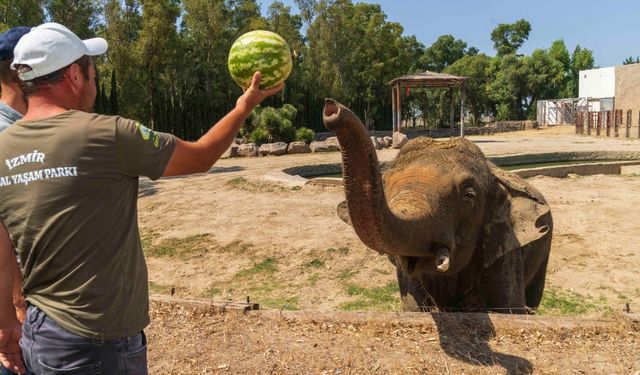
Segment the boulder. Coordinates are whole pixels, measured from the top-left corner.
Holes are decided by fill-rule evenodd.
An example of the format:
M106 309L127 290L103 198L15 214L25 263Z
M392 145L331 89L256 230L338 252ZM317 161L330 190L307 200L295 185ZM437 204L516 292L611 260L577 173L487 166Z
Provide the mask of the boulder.
M253 157L258 156L258 148L256 144L254 143L249 143L245 144L239 145L238 151L238 155L244 157Z
M296 154L309 153L311 152L311 148L303 141L296 141L289 144L287 153L290 154Z
M394 134L393 132L393 140L392 147L395 149L399 149L403 147L408 141L408 137L404 134L399 132L395 132Z
M392 147L393 143L393 138L389 136L385 136L384 138L383 136L383 140L387 148Z
M239 144L233 143L225 152L221 157L222 158L230 158L237 157L239 156L238 152L239 146Z
M376 137L372 136L370 138L374 149L379 150L383 148L379 142L378 141Z
M272 143L262 144L258 149L258 153L262 156L267 156L271 155L275 156L279 156L287 153L287 149L288 147L287 143L281 142Z
M311 152L326 152L330 151L329 148L329 147L325 142L315 141L309 145Z
M340 151L341 149L337 137L333 136L328 138L324 141L325 143L328 147L329 148L328 151Z

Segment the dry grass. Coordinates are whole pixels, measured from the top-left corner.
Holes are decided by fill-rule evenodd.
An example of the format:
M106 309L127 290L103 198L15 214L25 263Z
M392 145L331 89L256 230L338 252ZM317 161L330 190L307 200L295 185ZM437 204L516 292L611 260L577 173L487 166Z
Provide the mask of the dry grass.
M461 374L531 374L633 374L640 369L640 360L637 354L640 343L640 325L617 315L605 321L599 320L585 321L556 318L514 317L485 315L439 314L304 313L270 312L242 314L238 313L215 313L209 309L172 303L156 302L152 304L152 324L148 330L151 373L161 374L209 374L218 373L251 374L267 373L272 374Z

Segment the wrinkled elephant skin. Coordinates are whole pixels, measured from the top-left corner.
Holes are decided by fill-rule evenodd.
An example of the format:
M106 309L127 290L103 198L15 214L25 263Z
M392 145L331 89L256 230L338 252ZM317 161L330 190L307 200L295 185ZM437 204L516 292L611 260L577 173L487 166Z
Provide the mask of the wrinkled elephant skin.
M470 311L488 311L524 313L538 307L544 287L553 227L550 209L540 192L516 175L500 169L486 159L478 146L465 139L436 140L419 137L406 144L383 175L380 171L377 156L367 132L359 119L347 108L331 99L326 99L323 117L325 126L336 133L342 150L343 172L346 200L338 206L338 215L353 227L359 238L371 249L387 255L396 268L401 295L406 308L411 310Z

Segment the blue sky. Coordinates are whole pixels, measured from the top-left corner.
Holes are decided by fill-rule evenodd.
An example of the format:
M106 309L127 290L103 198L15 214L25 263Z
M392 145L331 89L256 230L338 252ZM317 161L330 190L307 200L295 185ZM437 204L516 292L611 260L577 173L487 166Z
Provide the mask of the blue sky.
M434 42L439 35L450 34L485 53L495 55L490 37L491 31L500 23L511 23L522 18L528 20L532 27L529 39L518 52L528 54L537 48L548 48L555 39L564 39L570 54L577 44L594 51L596 65L602 67L620 65L627 56L640 56L640 0L579 1L571 0L540 0L536 1L506 0L451 0L447 1L419 0L370 0L364 2L380 4L389 21L398 22L404 27L405 35L415 35L420 42L427 46ZM299 13L293 0L279 0L292 7L293 13ZM259 0L265 10L272 1Z

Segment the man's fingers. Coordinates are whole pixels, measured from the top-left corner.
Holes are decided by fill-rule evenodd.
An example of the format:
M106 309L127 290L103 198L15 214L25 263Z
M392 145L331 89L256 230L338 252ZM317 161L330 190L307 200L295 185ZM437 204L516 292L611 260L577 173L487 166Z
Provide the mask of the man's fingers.
M4 367L13 371L17 373L23 373L27 371L22 360L20 353L5 353L0 355L0 362Z
M281 84L273 88L266 90L262 91L268 96L272 95L280 91L284 88L284 83Z
M259 90L259 86L261 79L261 72L257 71L258 72L255 72L253 76L252 81L251 87Z

